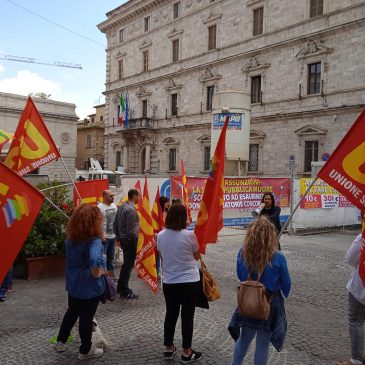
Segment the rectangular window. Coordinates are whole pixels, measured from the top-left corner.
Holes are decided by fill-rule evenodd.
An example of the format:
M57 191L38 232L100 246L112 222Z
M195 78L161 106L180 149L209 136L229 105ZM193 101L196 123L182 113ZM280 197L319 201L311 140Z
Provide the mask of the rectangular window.
M178 2L173 4L173 19L176 19L180 17L181 7L181 2Z
M146 118L147 116L147 100L143 100L142 103L142 117Z
M207 89L207 97L206 110L208 111L212 110L212 102L214 91L214 85L212 86L208 86Z
M314 161L318 161L318 145L319 145L318 141L305 141L305 145L304 164L304 172L310 172L311 170L311 162Z
M119 32L119 43L123 43L124 41L124 29L120 29Z
M102 114L99 118L100 122L104 121L103 120L103 116Z
M251 172L258 172L259 168L259 144L250 144L249 147L249 156L248 171Z
M316 17L322 15L323 15L323 0L310 0L310 18Z
M216 44L217 30L217 26L215 25L208 27L208 50L212 50L217 48Z
M253 36L255 36L263 33L263 16L264 8L262 7L258 8L253 10Z
M261 102L261 75L256 76L252 77L251 78L251 102L252 104Z
M86 147L89 148L93 147L92 146L92 144L91 135L87 135L86 143Z
M308 94L315 94L320 93L321 84L321 63L319 62L320 63L309 64L308 67Z
M170 149L169 152L169 170L171 171L175 171L176 169L176 149Z
M204 171L209 171L210 167L210 147L204 147Z
M123 78L123 60L119 60L118 63L118 78L119 80Z
M171 94L171 115L173 116L177 116L177 94Z
M143 70L144 72L148 71L149 67L149 58L148 51L143 51Z
M177 62L179 59L179 39L177 39L172 41L172 60L173 62Z
M118 168L118 166L121 166L121 151L116 151L116 171Z
M144 19L144 32L146 32L150 30L150 16L149 16L145 18Z

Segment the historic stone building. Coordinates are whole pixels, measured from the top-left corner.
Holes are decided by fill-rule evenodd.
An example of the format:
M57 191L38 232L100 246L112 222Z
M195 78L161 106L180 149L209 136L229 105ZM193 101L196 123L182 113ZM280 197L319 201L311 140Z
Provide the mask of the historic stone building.
M208 169L210 154L212 96L214 92L228 90L242 91L251 94L250 157L246 164L248 174L272 175L288 175L288 156L295 157L295 175L309 175L312 161L320 160L333 150L365 105L365 1L355 0L174 0L131 0L106 14L108 18L97 27L107 36L105 135L105 166L111 169L122 163L128 173L176 173L179 169L179 159L183 158L188 175L204 173ZM129 128L117 124L120 92L129 94Z
M59 147L63 159L72 177L75 178L76 136L76 127L78 118L75 112L75 105L73 104L40 98L32 98L48 129L55 143ZM26 104L27 98L26 96L4 93L0 92L0 128L10 133L14 133L18 125L22 113ZM70 181L68 174L61 161L57 160L49 163L32 172L32 173L24 176L34 175L32 181L36 182L57 180L62 181ZM3 148L0 155L0 160L4 161L10 145L8 142ZM40 175L37 179L35 175Z
M95 110L95 113L90 115L86 118L77 122L77 145L76 164L76 168L82 170L88 170L90 167L90 158L98 160L103 167L104 161L104 122L105 104L94 106Z

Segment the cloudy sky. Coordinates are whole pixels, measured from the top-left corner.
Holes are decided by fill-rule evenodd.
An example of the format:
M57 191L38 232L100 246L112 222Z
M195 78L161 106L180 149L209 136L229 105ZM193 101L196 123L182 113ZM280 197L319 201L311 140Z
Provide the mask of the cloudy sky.
M103 95L105 78L106 36L98 30L97 25L106 19L106 13L122 4L126 0L64 0L60 1L38 0L0 0L0 57L8 55L33 58L41 62L63 62L77 64L81 64L83 69L58 67L38 64L11 61L0 59L0 92L5 92L26 95L30 93L43 92L51 95L51 99L73 103L77 106L76 113L81 119L95 111L94 106L104 101Z

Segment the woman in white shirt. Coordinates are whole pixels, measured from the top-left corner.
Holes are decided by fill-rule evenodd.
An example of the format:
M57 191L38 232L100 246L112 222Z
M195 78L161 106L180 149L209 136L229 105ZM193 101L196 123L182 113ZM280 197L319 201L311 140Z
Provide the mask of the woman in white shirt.
M181 363L187 363L198 360L202 357L202 353L192 350L191 346L192 342L195 305L199 290L199 270L196 262L200 257L198 242L194 233L186 229L187 225L187 212L185 206L179 203L174 203L169 209L166 217L165 224L166 229L160 232L157 237L157 248L161 256L163 272L163 289L166 305L166 312L164 326L164 355L165 359L173 359L176 352L176 348L173 342L177 320L179 316L181 306L182 336L182 348Z

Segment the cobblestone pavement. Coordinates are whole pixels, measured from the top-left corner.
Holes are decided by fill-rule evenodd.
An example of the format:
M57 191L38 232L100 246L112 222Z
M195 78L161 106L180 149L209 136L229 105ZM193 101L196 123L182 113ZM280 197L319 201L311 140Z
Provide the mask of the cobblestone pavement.
M344 254L357 233L352 231L308 236L283 236L281 242L283 250L287 257L293 283L291 294L286 303L288 323L288 332L284 350L280 354L270 347L270 365L313 364L334 364L337 360L349 358L349 345L346 321L347 292L345 288L350 270L343 261ZM74 329L75 339L64 354L56 354L50 344L50 338L57 334L62 317L66 309L66 295L63 278L52 278L34 281L14 280L14 290L8 296L7 300L0 304L0 365L21 364L53 364L58 365L77 364L78 335ZM141 280L137 279L133 272L131 286L141 297L137 300L118 299L114 302L99 306L97 313L98 322L104 334L109 340L109 348L102 358L87 361L91 364L166 364L162 357L163 326L164 314L164 300L161 290L154 296ZM205 260L208 267L215 276L221 287L222 298L212 304L209 310L197 309L195 318L193 348L203 351L202 365L230 365L234 342L228 334L227 327L231 314L235 308L237 279L235 273L235 264L236 254L243 238L242 236L220 237L220 244L208 246ZM177 346L181 344L180 328L178 324L175 342ZM253 346L251 347L246 364L252 364ZM178 363L179 355L170 364Z

